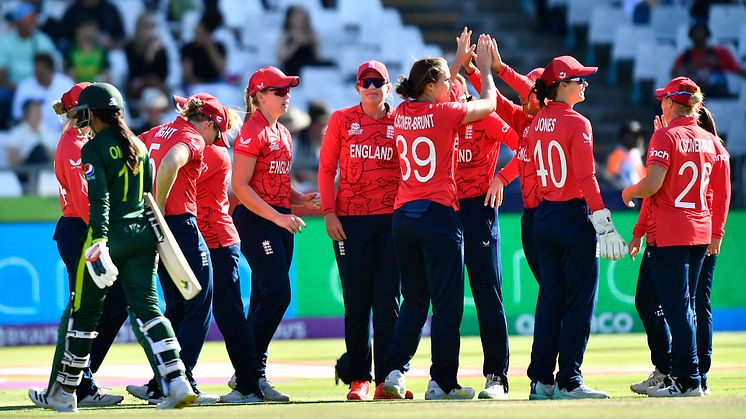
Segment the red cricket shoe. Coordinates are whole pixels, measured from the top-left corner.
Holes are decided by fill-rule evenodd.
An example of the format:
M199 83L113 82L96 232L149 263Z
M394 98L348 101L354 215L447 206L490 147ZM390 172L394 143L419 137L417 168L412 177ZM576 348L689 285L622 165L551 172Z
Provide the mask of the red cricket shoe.
M376 387L374 394L374 400L401 400L386 393L383 391L383 382ZM413 400L413 394L411 391L407 390L405 394L405 399L409 400Z
M369 381L352 381L350 386L350 390L347 395L347 400L368 400L368 395L369 391L370 383Z

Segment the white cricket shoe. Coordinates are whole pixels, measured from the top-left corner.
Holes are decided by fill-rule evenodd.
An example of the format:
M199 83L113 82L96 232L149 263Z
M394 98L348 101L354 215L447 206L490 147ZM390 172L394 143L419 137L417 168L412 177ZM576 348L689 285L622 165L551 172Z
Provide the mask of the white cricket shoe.
M553 398L554 388L554 384L545 384L537 380L531 382L530 389L529 400L549 400Z
M126 391L133 396L141 400L146 401L150 404L158 404L164 400L164 398L160 390L156 385L156 387L152 387L147 384L143 385L126 385Z
M125 396L110 394L105 388L97 387L95 393L87 395L78 401L78 407L99 407L112 406L122 402Z
M220 399L220 396L215 395L207 393L198 390L194 392L197 394L197 398L194 404L197 405L209 405L217 403Z
M485 388L479 393L478 398L481 399L504 400L508 400L508 392L506 383L503 383L501 377L495 374L487 374L486 379Z
M475 394L475 390L471 387L453 388L449 393L445 393L433 379L428 382L428 387L425 396L425 400L469 400L474 398Z
M650 397L700 397L704 396L701 385L693 388L684 389L677 384L675 380L671 380L670 384L662 384L657 387L648 390L647 395Z
M182 376L178 376L170 381L168 386L169 390L169 395L164 398L156 407L159 409L179 409L193 404L198 398L197 394L195 394L186 378Z
M652 387L657 387L665 381L667 375L662 373L656 368L649 376L648 378L638 383L631 384L630 387L631 391L638 394L647 395L647 390Z
M71 394L64 392L61 386L55 383L53 386L53 391L49 394L43 389L36 387L29 388L28 395L29 397L34 404L40 407L54 410L58 412L78 412L77 405L77 398L74 392Z
M553 399L556 400L583 399L605 399L609 398L608 394L604 392L593 389L583 384L570 391L560 388L556 383L553 392Z
M236 388L237 384L237 378L235 373L234 373L227 383L227 386L233 390Z
M406 379L404 375L401 371L395 369L390 372L387 376L383 384L382 388L384 393L397 399L405 399L406 393Z
M264 377L258 379L259 387L263 394L266 401L275 401L286 402L290 400L289 396L280 392Z
M260 403L265 401L261 397L253 393L246 395L241 393L236 390L232 390L232 391L225 395L220 396L218 403L242 404L253 403Z

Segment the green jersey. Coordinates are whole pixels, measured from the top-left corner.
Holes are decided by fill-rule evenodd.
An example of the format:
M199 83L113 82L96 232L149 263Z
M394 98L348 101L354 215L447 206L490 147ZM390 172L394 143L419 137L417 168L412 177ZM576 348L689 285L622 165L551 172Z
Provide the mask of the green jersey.
M105 128L83 146L81 153L83 171L88 183L88 195L90 206L90 218L89 225L92 231L93 242L107 240L110 222L118 220L136 218L141 216L144 211L143 193L152 191L152 174L148 159L147 151L143 143L135 137L134 141L139 151L138 165L134 174L130 171L125 162L121 148L109 128Z

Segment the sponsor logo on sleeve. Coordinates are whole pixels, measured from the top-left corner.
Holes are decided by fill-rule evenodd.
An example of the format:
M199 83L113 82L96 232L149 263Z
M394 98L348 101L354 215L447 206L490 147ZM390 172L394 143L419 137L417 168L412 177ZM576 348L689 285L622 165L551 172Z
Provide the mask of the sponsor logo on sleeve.
M584 143L591 143L592 140L592 136L584 132L582 132L582 135L584 139Z
M72 159L69 159L69 162L72 169L76 169L81 168L82 160L83 159L78 159L77 161Z
M243 139L245 138L240 138L239 140L239 144L243 146L248 146L252 140L252 138Z
M94 167L92 164L88 163L83 166L83 168L84 174L87 180L90 181L95 179L95 172Z
M670 157L668 152L667 152L663 150L659 150L651 148L649 151L648 155L649 159L651 157L659 158L665 160L669 160Z

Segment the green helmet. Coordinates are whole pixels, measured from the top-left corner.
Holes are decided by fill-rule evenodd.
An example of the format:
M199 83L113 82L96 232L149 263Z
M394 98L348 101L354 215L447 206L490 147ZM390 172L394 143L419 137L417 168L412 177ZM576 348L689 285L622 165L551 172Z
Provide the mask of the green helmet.
M91 119L89 110L107 110L116 111L124 109L124 101L122 95L116 87L107 83L92 83L80 92L77 109L77 126L81 128L89 126Z

